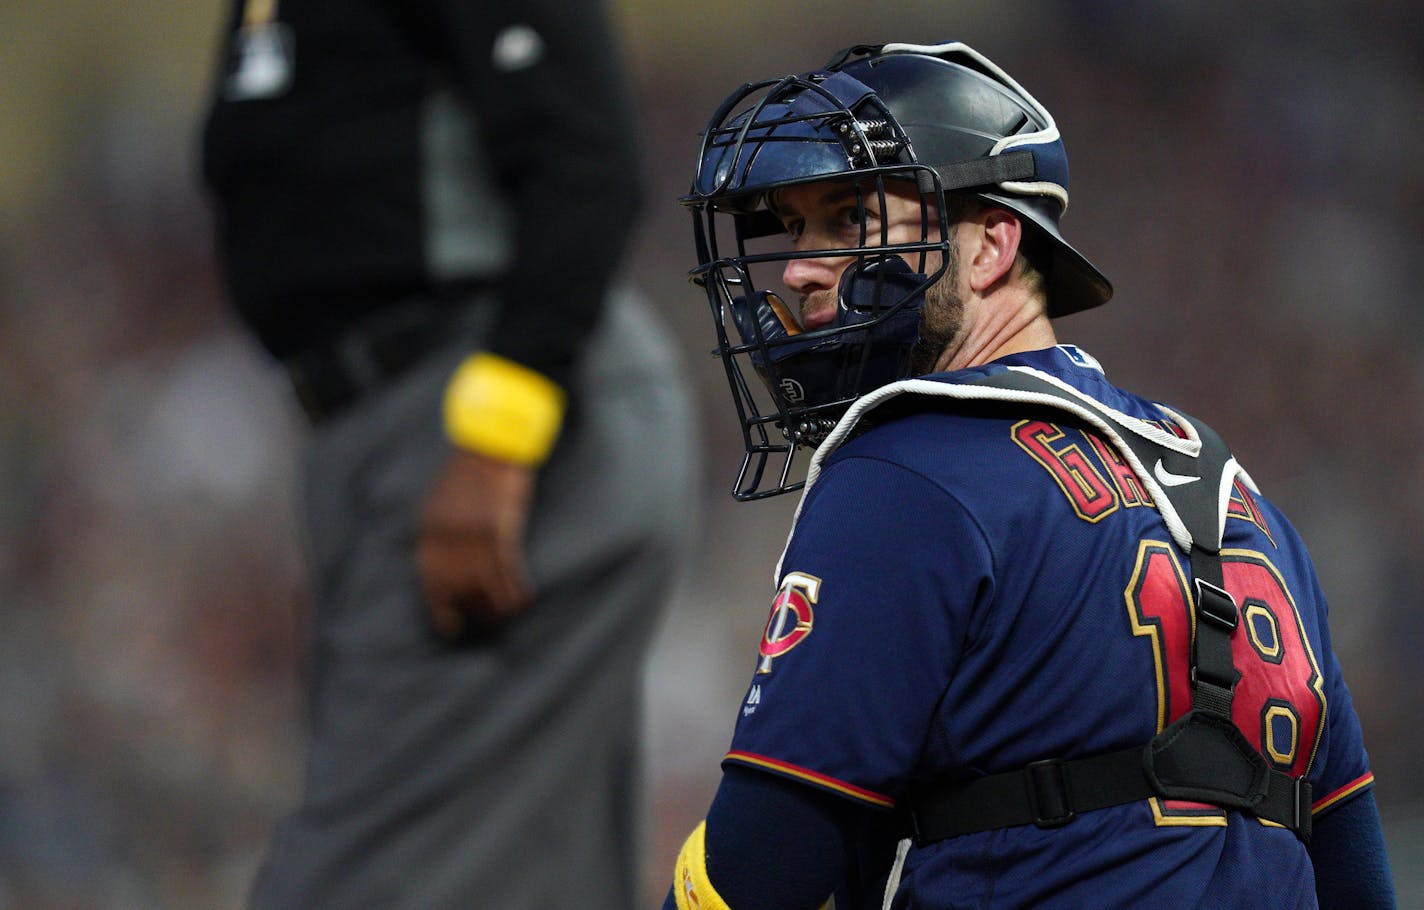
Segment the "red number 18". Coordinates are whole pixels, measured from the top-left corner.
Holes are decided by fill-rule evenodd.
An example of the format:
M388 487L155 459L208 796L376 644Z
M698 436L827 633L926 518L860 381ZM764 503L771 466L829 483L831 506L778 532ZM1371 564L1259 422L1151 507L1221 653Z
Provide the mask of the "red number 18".
M1231 638L1233 664L1241 675L1235 689L1232 714L1236 725L1276 768L1295 777L1303 776L1311 766L1322 731L1325 706L1322 677L1292 598L1277 570L1262 553L1243 550L1222 550L1223 585L1236 598L1240 621ZM1175 548L1163 542L1143 541L1126 597L1133 634L1150 638L1157 680L1158 731L1190 708L1189 647L1193 632L1187 582Z

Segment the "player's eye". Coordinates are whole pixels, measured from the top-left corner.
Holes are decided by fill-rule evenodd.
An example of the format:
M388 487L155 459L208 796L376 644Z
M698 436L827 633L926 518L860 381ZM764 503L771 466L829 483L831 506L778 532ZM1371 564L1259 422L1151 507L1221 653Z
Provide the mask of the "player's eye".
M855 205L843 207L837 214L836 219L838 225L844 229L849 229L858 232L862 225L874 227L879 221L879 214L869 206Z
M803 220L797 219L789 219L784 222L784 228L787 235L792 241L799 240L804 232L805 225Z

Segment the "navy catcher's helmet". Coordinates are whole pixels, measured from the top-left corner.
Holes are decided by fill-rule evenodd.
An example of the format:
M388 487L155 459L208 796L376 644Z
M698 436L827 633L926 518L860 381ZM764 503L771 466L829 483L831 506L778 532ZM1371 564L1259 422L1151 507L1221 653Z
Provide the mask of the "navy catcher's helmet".
M945 272L949 248L946 193L964 193L1021 215L1035 264L1044 274L1049 316L1060 316L1105 303L1113 290L1104 276L1064 240L1057 223L1068 202L1068 161L1056 125L1048 111L994 63L960 42L930 46L894 44L848 48L820 70L742 86L719 107L703 135L697 173L684 203L692 210L699 263L690 276L707 291L718 333L718 345L742 424L747 453L732 493L738 499L758 498L800 487L790 474L796 449L819 443L851 402L878 387L908 376L925 292ZM920 242L889 245L883 223L880 236L866 236L863 216L860 245L851 249L792 250L768 200L781 187L823 180L852 181L860 200L884 198L887 180L913 181L924 204ZM835 320L824 328L804 332L773 290L788 258L854 257L842 274ZM765 393L749 384L742 367L749 364L765 387ZM765 470L773 455L783 460L778 472ZM927 275L926 263L936 261L939 269Z

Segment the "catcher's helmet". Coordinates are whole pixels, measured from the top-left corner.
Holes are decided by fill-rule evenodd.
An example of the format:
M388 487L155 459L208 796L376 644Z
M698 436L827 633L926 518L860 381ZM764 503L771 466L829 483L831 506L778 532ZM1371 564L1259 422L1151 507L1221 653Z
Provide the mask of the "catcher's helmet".
M821 70L742 86L719 107L703 135L697 173L684 203L692 210L699 263L690 274L707 291L718 333L718 343L741 421L747 453L732 494L742 500L799 488L789 471L797 448L818 443L852 401L882 385L908 376L925 292L941 276L949 260L946 192L965 193L1019 214L1045 280L1049 315L1057 317L1101 304L1112 295L1109 281L1062 237L1057 223L1068 202L1067 158L1052 116L1004 71L961 42L931 46L895 44L847 48ZM885 199L885 180L913 180L924 203L920 241L889 245L884 224L878 237L861 232L860 245L849 249L789 250L781 222L770 207L774 191L795 184L826 180L853 180L859 199ZM816 256L854 258L841 276L836 317L829 326L804 333L771 288L779 284L767 265ZM754 390L742 371L747 362L759 376L767 393ZM783 458L777 476L765 476L770 457ZM926 274L927 253L938 253L939 270ZM770 236L783 238L777 249L765 249Z

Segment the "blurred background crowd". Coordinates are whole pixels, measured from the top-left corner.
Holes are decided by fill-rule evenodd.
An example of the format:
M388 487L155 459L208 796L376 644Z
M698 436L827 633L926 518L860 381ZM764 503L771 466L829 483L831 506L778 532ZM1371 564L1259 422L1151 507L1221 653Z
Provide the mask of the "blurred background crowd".
M1060 322L1060 336L1094 352L1116 382L1208 418L1311 545L1332 610L1333 637L1364 725L1403 907L1424 906L1424 439L1424 307L1416 283L1424 247L1424 7L1403 1L1138 4L1114 0L1002 3L674 3L620 0L614 4L642 114L646 216L628 270L672 320L699 397L704 434L702 506L686 518L699 532L648 665L649 894L661 894L678 843L705 808L748 674L795 497L737 506L728 494L741 449L701 294L684 281L693 256L688 219L675 202L690 180L698 131L716 104L742 81L811 68L852 42L965 40L1000 63L1056 114L1074 167L1066 234L1116 282L1110 306ZM195 178L195 137L219 30L217 2L0 2L0 910L240 907L272 822L300 787L299 631L305 584L295 524L294 455L303 429L283 381L228 315L214 276L208 215Z

